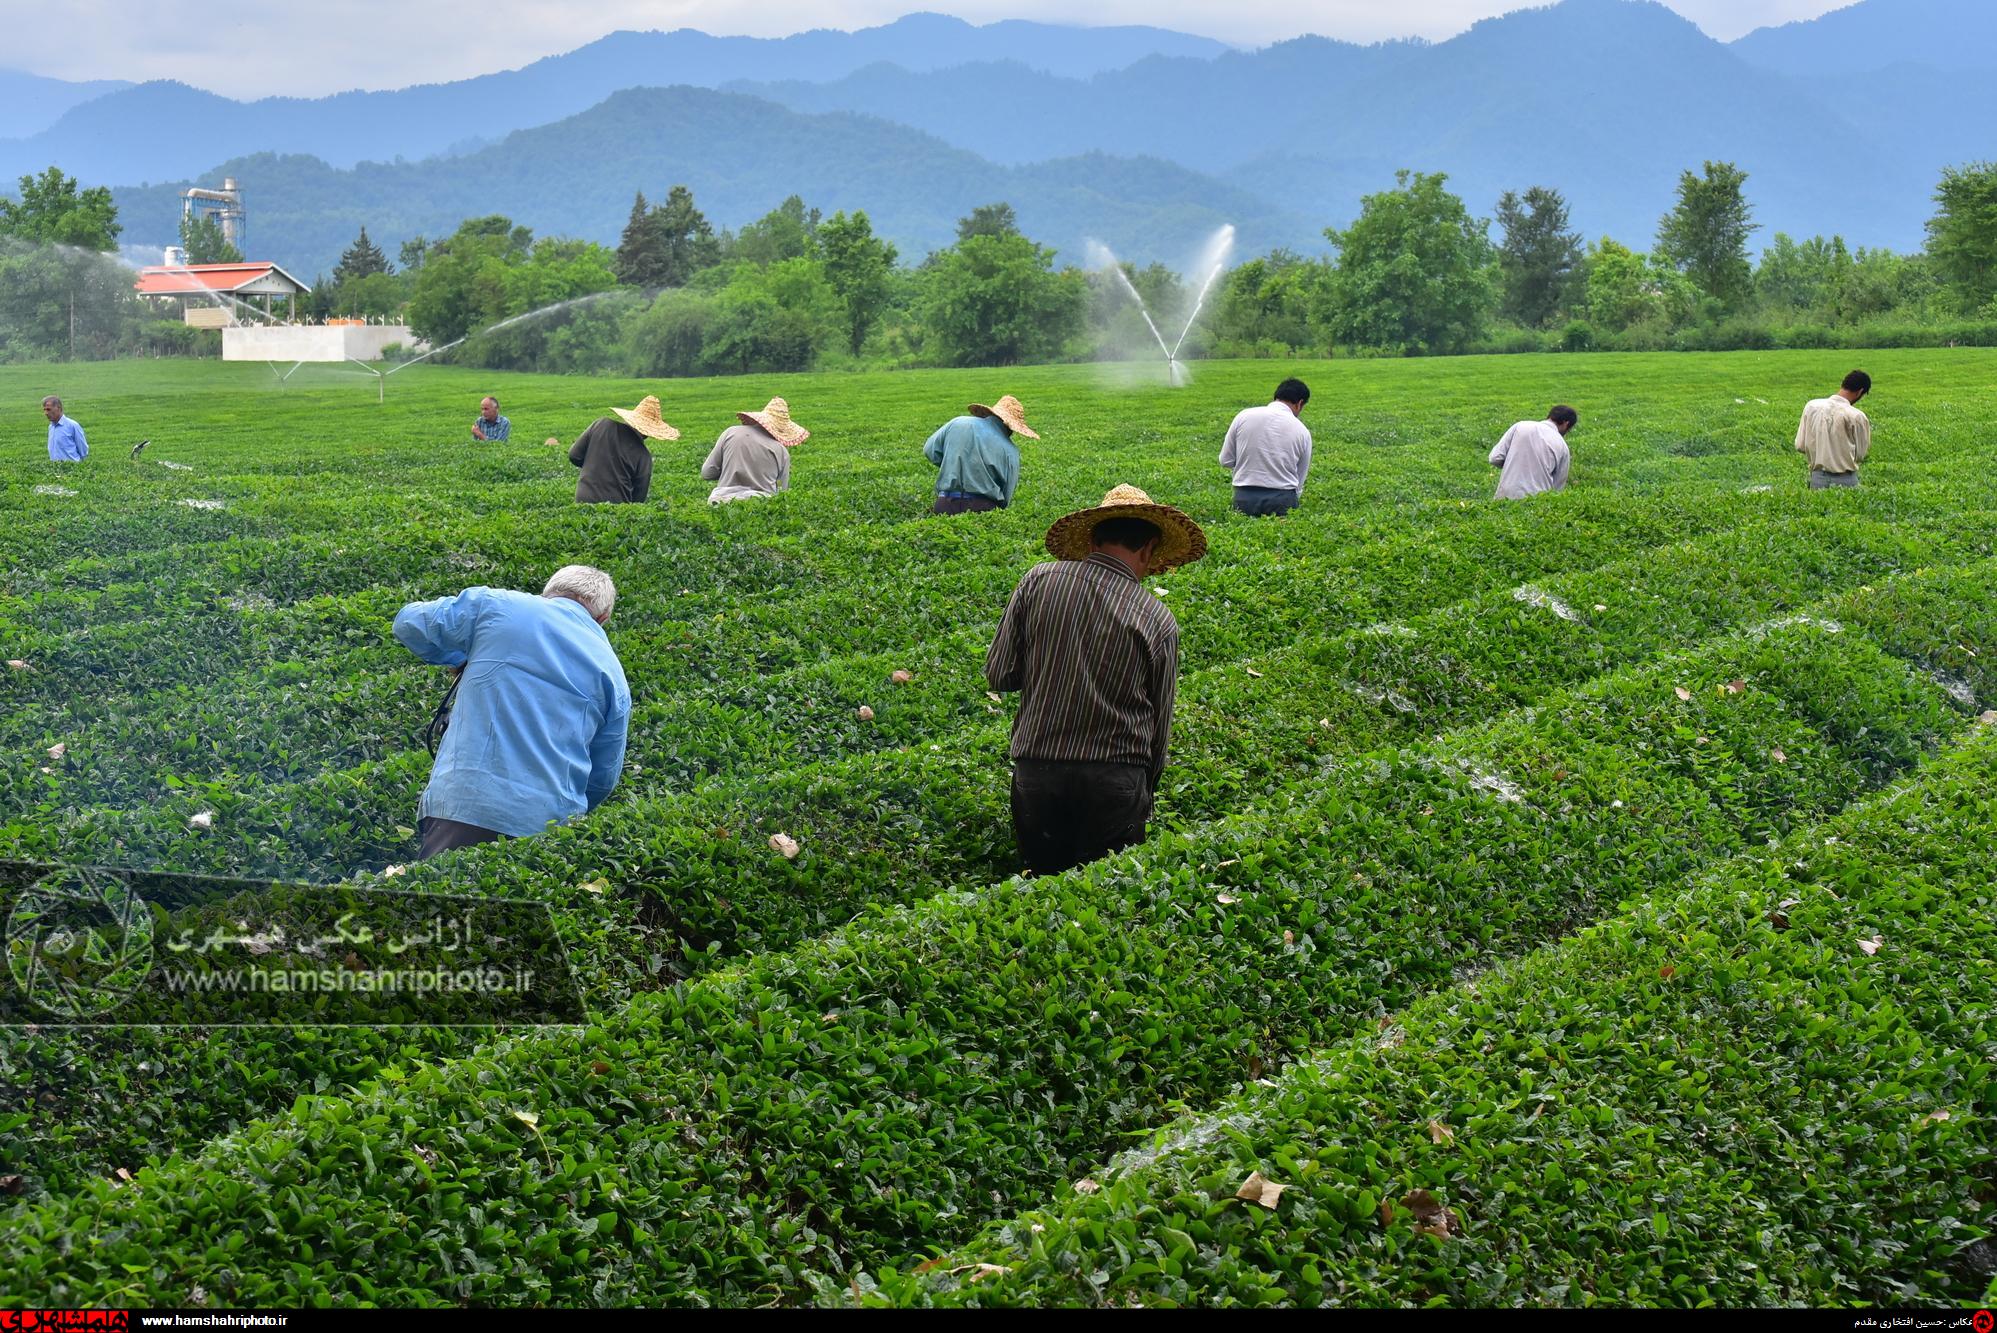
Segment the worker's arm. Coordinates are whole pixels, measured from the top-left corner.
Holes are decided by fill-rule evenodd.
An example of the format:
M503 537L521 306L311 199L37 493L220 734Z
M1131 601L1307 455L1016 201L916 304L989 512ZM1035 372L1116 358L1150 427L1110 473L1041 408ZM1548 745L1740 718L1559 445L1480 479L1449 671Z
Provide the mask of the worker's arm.
M1510 448L1516 435L1518 427L1516 425L1507 431L1498 444L1491 453L1488 460L1491 465L1502 467L1508 458Z
M940 467L943 461L945 435L949 428L947 424L935 431L925 444L924 449L925 457L933 464Z
M593 425L581 434L570 448L568 457L571 463L579 467L584 465L595 431L595 426Z
M1150 693L1154 709L1154 738L1150 774L1154 794L1166 764L1175 702L1179 652L1177 627L1173 626L1170 632L1155 647L1151 664Z
M654 467L654 460L650 450L640 447L640 456L634 465L633 491L632 498L634 502L643 502L648 498Z
M1001 474L1002 493L999 498L1002 504L1010 505L1015 494L1020 472L1020 459L1018 450L1008 450L1001 458L999 470Z
M606 717L591 745L591 772L586 791L587 809L593 811L607 798L619 783L626 753L630 708L629 694L619 691L611 712Z
M397 641L423 661L436 665L460 667L466 662L484 597L485 589L474 587L454 596L405 605L397 614L393 623L393 634Z
M1807 442L1809 415L1807 409L1800 420L1795 442L1795 451L1806 454L1809 452Z
M703 480L712 482L720 479L723 463L723 446L718 440L702 465L700 475Z
M87 458L89 450L86 435L84 429L79 423L71 422L75 432L78 459Z
M1238 438L1242 418L1238 414L1226 432L1222 449L1217 460L1221 466L1231 471L1236 468L1238 459Z
M1313 439L1307 428L1303 433L1303 438L1299 468L1299 484L1298 488L1300 496L1304 485L1307 481L1312 460L1313 446Z
M1854 411L1853 415L1852 430L1853 453L1856 460L1862 462L1868 454L1871 441L1871 427L1869 419L1862 413Z
M1031 574L1014 590L996 636L988 652L984 670L990 689L1001 692L1016 692L1023 684L1024 633L1023 624L1031 579Z
M480 421L475 421L471 428L471 432L474 438L478 440L485 440L487 439Z
M1551 473L1551 485L1554 490L1564 489L1568 483L1571 464L1571 451L1564 451L1557 460Z

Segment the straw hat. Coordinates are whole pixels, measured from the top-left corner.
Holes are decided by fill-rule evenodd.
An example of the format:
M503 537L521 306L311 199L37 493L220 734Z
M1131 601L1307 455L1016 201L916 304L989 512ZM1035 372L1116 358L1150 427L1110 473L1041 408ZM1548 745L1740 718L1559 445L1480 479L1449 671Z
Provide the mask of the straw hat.
M1005 395L997 400L996 404L991 406L972 404L968 410L974 415L997 418L1012 431L1029 439L1040 439L1039 435L1027 426L1023 404L1013 395Z
M794 447L809 438L810 432L792 421L786 400L779 396L771 399L762 412L739 412L738 416L743 423L757 425L786 447Z
M613 412L627 424L649 439L665 441L672 441L680 439L680 432L662 419L659 401L656 397L648 395L633 409L612 408Z
M1106 494L1100 506L1077 511L1060 519L1047 531L1046 548L1061 560L1082 560L1090 554L1092 534L1099 524L1110 519L1128 517L1140 518L1157 525L1162 535L1150 572L1160 573L1197 561L1205 555L1208 546L1204 532L1189 516L1175 508L1154 502L1143 490L1126 484L1117 486Z

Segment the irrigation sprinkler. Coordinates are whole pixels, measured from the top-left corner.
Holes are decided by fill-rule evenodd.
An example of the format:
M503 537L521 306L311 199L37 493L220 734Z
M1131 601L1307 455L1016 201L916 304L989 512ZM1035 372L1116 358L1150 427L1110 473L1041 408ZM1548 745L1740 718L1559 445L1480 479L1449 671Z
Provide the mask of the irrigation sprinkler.
M1093 266L1108 269L1138 308L1166 360L1169 384L1173 387L1184 387L1191 379L1178 354L1200 313L1213 285L1223 271L1234 244L1235 230L1231 223L1219 228L1209 240L1201 257L1205 274L1198 291L1195 303L1176 342L1167 346L1142 297L1112 252L1099 242L1089 242L1089 254Z

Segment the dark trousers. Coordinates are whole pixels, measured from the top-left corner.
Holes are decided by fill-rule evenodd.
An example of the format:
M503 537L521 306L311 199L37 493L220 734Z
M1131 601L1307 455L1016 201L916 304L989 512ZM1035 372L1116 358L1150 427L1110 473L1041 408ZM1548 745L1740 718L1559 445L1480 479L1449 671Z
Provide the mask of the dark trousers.
M448 819L428 817L418 820L421 843L418 859L426 861L444 852L502 839L503 835L493 830Z
M1830 473L1814 468L1810 472L1809 485L1810 490L1819 490L1835 488L1856 488L1859 484L1857 470L1847 473Z
M1017 760L1013 768L1012 807L1017 842L1027 869L1038 876L1058 873L1142 842L1154 800L1150 770L1143 765Z
M1236 486L1234 490L1234 508L1247 516L1273 516L1285 514L1300 505L1300 492L1292 489Z
M947 497L938 495L932 513L943 515L994 511L1005 507L1002 503L985 497L975 496Z

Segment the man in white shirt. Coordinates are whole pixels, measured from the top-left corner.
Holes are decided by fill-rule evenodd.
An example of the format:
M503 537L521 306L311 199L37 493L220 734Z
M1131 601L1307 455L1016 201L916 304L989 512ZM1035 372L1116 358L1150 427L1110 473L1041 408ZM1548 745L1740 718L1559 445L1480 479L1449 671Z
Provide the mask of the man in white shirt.
M1869 452L1871 433L1869 418L1855 405L1870 392L1871 380L1866 372L1855 370L1846 377L1840 390L1830 397L1809 402L1803 411L1795 446L1810 461L1810 490L1858 487L1858 468Z
M1489 463L1502 469L1495 499L1522 499L1539 493L1562 490L1568 485L1571 453L1565 438L1579 422L1575 409L1563 405L1552 408L1546 420L1520 422L1510 428L1489 456Z
M1242 410L1232 421L1218 461L1233 474L1234 508L1249 516L1281 515L1298 507L1309 470L1312 450L1312 434L1298 419L1311 394L1304 382L1291 377L1280 384L1270 405Z

